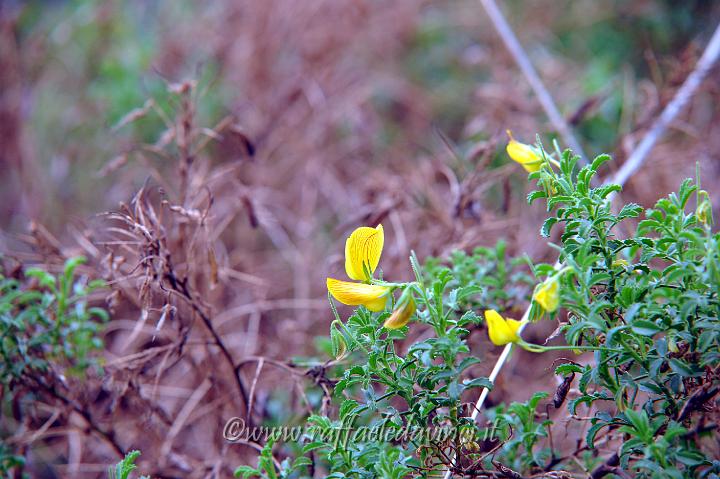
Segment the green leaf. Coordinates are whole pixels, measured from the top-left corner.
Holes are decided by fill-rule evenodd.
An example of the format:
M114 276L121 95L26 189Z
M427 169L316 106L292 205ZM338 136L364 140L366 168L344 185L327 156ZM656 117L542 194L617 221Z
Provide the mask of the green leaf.
M548 199L548 208L551 209L560 204L570 204L574 202L574 198L572 196L558 195L559 196L554 196Z
M25 275L28 277L33 277L37 279L42 287L55 291L57 279L51 274L45 271L35 268L30 268L25 271Z
M307 444L303 446L302 450L303 454L319 449L325 447L330 447L327 443L319 441L315 441Z
M601 154L594 159L590 166L590 168L593 172L597 171L600 166L609 161L611 161L611 157L609 155L605 154Z
M343 418L349 415L355 411L359 406L357 401L350 399L346 399L342 404L339 411L339 418Z
M82 256L78 256L69 259L65 262L64 271L64 275L65 279L69 282L71 281L74 274L75 269L81 264L86 263L86 258Z
M617 217L619 221L629 218L633 218L639 216L643 209L640 205L634 203L630 203L623 206L623 207Z
M544 391L541 391L539 392L534 393L528 402L529 407L533 409L534 410L537 406L541 400L547 398L550 394Z
M477 285L472 284L463 287L458 290L456 297L457 301L463 301L472 296L482 293L483 289Z
M586 435L586 441L588 448L593 449L595 448L594 443L595 438L598 432L604 427L608 425L604 422L598 422L590 427Z
M293 469L297 469L298 468L312 465L313 461L309 458L304 456L299 456L293 463Z
M595 190L597 194L600 198L604 199L612 193L614 192L618 192L622 190L622 186L615 184L612 184L600 187Z
M114 471L114 477L111 472L111 475L116 479L127 479L132 471L138 467L135 464L136 459L141 455L140 451L132 450L126 454L123 460L116 464Z
M669 367L677 374L684 377L690 377L699 375L703 375L701 371L699 373L694 371L688 364L676 358L672 358L668 360Z
M247 478L256 476L261 477L260 471L252 467L248 466L240 466L235 469L234 474L235 477L241 477L245 479Z
M652 336L664 330L654 323L654 322L646 320L636 320L632 322L631 327L632 331L638 334L645 336Z
M546 198L547 196L546 192L541 190L537 190L533 191L527 195L527 200L528 204L532 204L536 199L542 198Z
M477 387L485 388L490 390L493 388L493 384L488 378L484 377L478 377L480 378L475 378L471 380L466 380L462 383L466 389Z
M550 235L550 231L553 225L554 225L558 222L558 218L554 217L550 217L545 220L541 228L541 235L544 237L549 237Z
M649 381L641 382L638 386L640 390L650 393L660 395L664 393L663 389L655 384Z
M560 365L556 367L555 372L556 375L564 376L568 375L572 373L579 373L583 372L583 367L576 364L570 363L566 363Z
M640 438L646 441L650 440L652 433L648 416L644 410L639 411L635 411L631 409L627 409L623 413L636 431L637 431Z
M699 451L693 451L685 449L679 449L676 454L678 461L686 466L691 467L696 467L704 464L708 465L712 463Z
M459 384L457 380L452 380L448 385L447 389L448 395L453 401L457 401L464 389L464 385Z
M462 360L458 365L456 369L456 374L458 374L462 372L473 365L477 364L481 362L480 358L474 357L467 357Z

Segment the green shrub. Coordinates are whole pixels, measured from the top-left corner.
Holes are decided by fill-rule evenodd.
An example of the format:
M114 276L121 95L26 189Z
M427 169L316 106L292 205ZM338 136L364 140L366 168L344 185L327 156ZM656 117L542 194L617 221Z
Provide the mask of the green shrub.
M9 404L18 405L25 396L40 398L48 396L61 397L65 394L59 384L64 384L76 377L81 379L89 368L101 368L94 353L102 348L102 342L98 335L101 323L108 320L107 312L100 308L88 306L88 294L104 284L97 281L88 282L86 278L76 278L75 269L86 260L79 257L67 260L63 272L57 276L36 268L25 269L20 279L6 277L0 272L0 384L4 392L2 404L3 423L10 426L0 428L0 439L16 432L20 418L15 417L16 409ZM10 447L0 443L0 476L4 477L16 468L21 468L24 463L23 457L16 455Z
M631 203L613 211L611 197L621 187L614 185L591 187L592 178L609 157L603 155L581 169L569 151L551 156L538 145L535 150L542 163L530 176L541 187L528 196L529 201L545 200L549 216L540 231L547 238L553 229L560 229L559 265L530 265L524 258L507 259L503 243L468 254L456 251L448 260L429 258L422 269L413 254L410 259L417 280L410 283L393 283L373 275L379 252L361 258L365 282L329 283L331 295L348 304L372 304L361 296L379 291L362 285L386 287L387 306L375 314L362 305L345 321L337 315L331 327L331 340L338 358L333 369L339 376L333 393L339 411L337 417L310 416L303 457L274 466L269 442L258 468L240 467L235 475L271 477L303 477L320 466L332 477L403 477L415 473L423 476L449 470L459 477L521 477L525 475L590 474L594 477L715 477L720 470L713 443L717 427L706 410L718 410L714 399L720 388L719 342L720 236L712 232L708 197L690 179L650 210ZM473 366L481 361L466 342L471 331L485 325L479 310L495 310L515 316L529 303L527 319L558 318L567 345L547 346L528 344L512 328L498 345L509 341L533 352L561 349L590 350L594 356L588 365L567 361L555 369L563 381L550 402L548 392L527 391L528 400L486 411L487 424L478 424L462 398L474 398L493 383L473 373ZM551 404L568 412L567 421L586 421L586 434L570 451L550 441L554 423L548 411ZM382 228L358 230L367 251L383 247ZM448 436L423 437L401 434L414 428L446 429ZM397 343L413 328L422 328L433 332L401 348ZM378 438L358 433L364 426L398 433ZM601 436L605 447L616 452L603 455L595 448ZM418 308L408 325L408 303Z

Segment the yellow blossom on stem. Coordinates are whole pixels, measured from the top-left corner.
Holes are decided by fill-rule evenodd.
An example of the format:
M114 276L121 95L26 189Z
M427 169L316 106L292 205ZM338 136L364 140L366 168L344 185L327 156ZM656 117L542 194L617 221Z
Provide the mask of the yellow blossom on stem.
M563 346L544 346L525 342L519 335L519 331L522 326L528 322L527 320L520 321L508 318L504 318L494 310L485 310L485 318L488 329L488 334L492 343L498 346L503 346L512 343L514 343L528 351L538 353L557 350L592 351L624 352L619 349L592 346L575 346L571 345Z
M489 338L493 344L500 346L521 341L518 331L524 322L508 318L503 318L496 310L485 310L485 318L488 329Z
M522 165L529 174L540 170L543 160L535 148L527 144L519 142L514 139L510 130L506 130L507 134L510 140L506 146L506 150L511 159Z
M385 307L391 288L387 286L368 284L372 279L372 275L377 267L381 256L384 243L384 232L381 224L375 228L367 227L356 228L346 241L345 250L345 267L347 275L352 279L364 282L360 283L339 280L332 278L327 278L326 283L328 290L333 297L341 303L354 306L363 305L373 312L382 311Z
M412 297L408 296L407 301L402 299L388 319L384 323L384 327L388 329L398 329L404 327L409 321L416 309L415 303Z
M488 334L492 343L498 346L503 346L512 343L514 343L528 351L538 353L557 350L596 351L601 350L615 352L623 352L619 349L592 346L575 346L571 345L563 346L544 346L525 342L519 335L519 331L522 326L528 322L527 320L520 321L508 318L503 318L496 310L485 310L485 318L488 329Z
M331 278L327 278L326 282L328 290L333 297L341 303L354 306L363 305L373 312L377 312L382 311L385 307L390 288L385 286L365 284L338 280Z
M537 286L533 297L536 302L542 306L544 310L551 313L558 309L560 300L559 289L559 281L557 276L554 276Z

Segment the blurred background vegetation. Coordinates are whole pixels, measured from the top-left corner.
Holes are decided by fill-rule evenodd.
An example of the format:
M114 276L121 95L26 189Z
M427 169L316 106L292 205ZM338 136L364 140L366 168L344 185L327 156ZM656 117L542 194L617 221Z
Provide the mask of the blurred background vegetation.
M196 196L176 202L186 208L201 208L208 190L214 199L206 240L220 265L220 288L199 289L225 327L220 327L237 356L259 354L284 362L294 355L315 355L314 336L326 336L331 314L325 301L324 278L342 270L342 240L356 225L383 222L388 233L383 269L397 279L408 279L407 254L413 248L421 258L489 245L504 237L510 255L528 254L536 261L554 261L552 250L536 238L544 212L526 204L527 176L504 155L505 130L511 128L519 140L531 143L538 132L546 141L557 135L477 1L400 0L393 2L342 0L194 1L190 0L0 1L0 253L24 265L44 264L56 272L68 257L81 253L90 259L82 274L107 279L108 247L100 242L109 225L96 215L130 202L143 185L178 200L178 148L168 140L183 125L183 85L192 82L191 125L199 137L212 139L198 155L190 180ZM611 153L619 166L692 69L720 18L720 1L514 0L499 2L536 68L589 154ZM720 78L714 71L624 191L624 199L649 207L701 167L703 184L720 210ZM132 332L142 310L155 325L163 304L149 310L135 298L113 295L105 355L116 359L154 345L153 327L138 340ZM293 395L280 372L259 382L257 396L269 422L291 417ZM143 442L142 421L135 436L127 432L132 426L105 411L99 414L149 460L160 454ZM521 372L492 392L494 402L516 398L512 382L544 385L546 370ZM184 400L197 385L190 375L175 377L170 396ZM182 268L206 267L208 256L187 254ZM98 450L83 461L108 464L118 458ZM68 461L61 452L41 456L48 464ZM150 368L133 372L150 383L156 380ZM218 409L213 418L219 422L233 414ZM219 441L219 431L210 429L207 441ZM93 405L92 396L79 391L77 395ZM224 120L231 129L213 133ZM109 369L109 378L124 375Z
M98 179L97 173L109 160L128 147L129 137L149 141L158 135L163 126L158 119L138 121L131 130L111 131L119 119L151 97L164 104L165 83L198 78L206 91L198 103L200 117L208 123L230 112L245 116L262 114L251 75L236 58L228 61L227 49L241 49L242 35L233 40L232 18L251 6L236 7L222 2L146 1L54 1L3 2L4 47L5 109L14 115L23 144L20 159L27 163L25 182L36 195L25 199L26 211L58 228L63 222L58 206L71 201L78 217L97 210L98 198L108 208L123 197L124 191L107 190L118 178ZM319 36L310 42L323 42L322 24L336 15L403 16L377 45L356 45L332 61L365 74L360 83L371 90L362 108L371 110L377 122L369 155L389 160L399 147L407 158L437 147L437 135L427 133L435 127L455 142L488 138L507 127L521 126L529 142L545 122L525 83L495 39L494 32L475 2L401 2L394 9L347 4L325 12L322 2L310 8L274 1L265 14L275 11L318 10L308 14L310 31L289 31L270 57L258 50L255 62L268 62L267 95L302 69L298 64L309 59L305 37ZM590 153L616 152L622 139L650 120L691 69L719 14L717 1L542 1L506 2L507 15L564 112L573 122ZM18 196L13 148L5 154L4 192ZM15 202L5 201L3 219L6 224L14 219ZM506 110L501 118L486 114L487 102ZM363 28L371 29L390 24L365 17ZM328 54L337 44L310 45ZM700 111L695 114L708 121L713 111Z

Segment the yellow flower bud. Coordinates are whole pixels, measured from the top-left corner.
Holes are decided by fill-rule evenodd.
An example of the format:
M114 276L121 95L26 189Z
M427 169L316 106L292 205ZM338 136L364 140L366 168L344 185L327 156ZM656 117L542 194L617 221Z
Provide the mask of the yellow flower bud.
M559 281L556 275L537 286L533 297L536 302L542 306L545 311L549 312L553 312L558 309L560 300L559 289Z
M507 134L510 139L506 147L506 150L511 159L522 165L529 174L540 170L543 161L541 156L538 153L535 148L527 144L521 143L515 140L514 139L510 130L506 130Z
M460 432L459 437L461 445L463 446L465 450L472 453L476 453L480 451L480 447L475 440L475 430L472 428L463 428Z
M336 360L341 360L346 356L347 352L347 344L343 335L336 327L335 322L333 322L332 326L331 324L330 334L332 349L333 354Z
M712 203L710 199L709 195L706 190L701 190L698 194L698 204L696 210L696 216L701 223L705 225L711 225L713 221Z
M508 318L503 318L496 310L485 310L485 318L488 329L489 338L494 345L501 346L511 343L518 342L520 338L517 332L524 322Z
M630 263L626 260L622 258L618 258L620 259L616 259L612 262L612 266L616 268L621 267L626 269L631 267ZM632 273L636 275L640 275L643 274L642 270L636 269L632 269Z
M386 320L383 326L388 329L398 329L407 325L411 317L414 313L416 309L415 303L412 296L407 296L407 300L401 300L401 303L397 305L390 317Z

